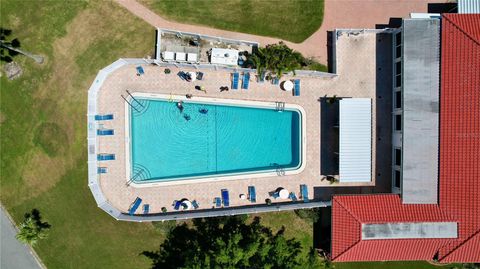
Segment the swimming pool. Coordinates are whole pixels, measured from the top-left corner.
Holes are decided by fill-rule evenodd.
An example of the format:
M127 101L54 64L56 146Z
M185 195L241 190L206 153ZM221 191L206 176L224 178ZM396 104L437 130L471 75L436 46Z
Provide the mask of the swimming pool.
M183 111L177 105L177 100L137 96L131 102L135 108L129 107L129 142L130 180L136 183L169 182L203 178L218 178L227 176L265 173L282 174L299 168L302 163L302 113L296 108L287 108L279 113L271 103L256 102L259 106L208 101L197 98L190 100L183 100Z

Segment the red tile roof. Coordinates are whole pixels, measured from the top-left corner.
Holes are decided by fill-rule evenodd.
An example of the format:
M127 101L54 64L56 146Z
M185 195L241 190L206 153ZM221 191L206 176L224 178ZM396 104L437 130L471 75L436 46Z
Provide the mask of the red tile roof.
M480 15L444 14L442 18L441 75L440 108L439 205L420 205L402 204L400 196L392 194L381 195L334 196L332 203L332 260L337 261L404 260L431 260L435 257L441 262L480 262ZM458 239L417 239L361 240L361 223L414 222L429 222L432 221L456 221L458 225Z

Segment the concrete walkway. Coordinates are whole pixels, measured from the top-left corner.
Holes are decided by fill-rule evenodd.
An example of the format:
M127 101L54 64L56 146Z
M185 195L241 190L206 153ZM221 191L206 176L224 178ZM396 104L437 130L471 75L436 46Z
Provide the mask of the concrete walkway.
M0 269L41 269L43 268L28 246L19 242L15 237L17 231L15 227L11 221L2 207L0 215L0 227L1 231L0 244Z
M285 41L288 46L300 52L307 57L312 57L323 64L327 64L327 32L337 28L375 28L375 24L388 24L390 18L396 18L406 17L412 12L427 12L428 3L435 2L444 2L446 1L412 0L399 1L397 0L325 0L324 19L320 29L303 42L299 44ZM148 8L134 0L114 0L128 10L148 23L155 27L210 35L257 42L264 45L266 44L277 43L280 39L262 36L241 33L221 30L203 26L183 24L169 21L156 14Z

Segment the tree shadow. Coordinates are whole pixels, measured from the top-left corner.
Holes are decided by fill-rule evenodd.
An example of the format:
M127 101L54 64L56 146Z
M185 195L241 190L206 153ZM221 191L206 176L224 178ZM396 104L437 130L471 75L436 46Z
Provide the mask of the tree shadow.
M26 219L30 218L34 220L37 227L41 229L47 229L51 227L51 225L47 222L42 222L42 218L38 209L32 209L30 213L25 213L24 217Z
M0 61L3 61L8 63L13 61L13 57L17 56L20 53L16 51L11 49L12 48L20 48L21 44L18 38L11 39L12 30L1 27L0 28Z

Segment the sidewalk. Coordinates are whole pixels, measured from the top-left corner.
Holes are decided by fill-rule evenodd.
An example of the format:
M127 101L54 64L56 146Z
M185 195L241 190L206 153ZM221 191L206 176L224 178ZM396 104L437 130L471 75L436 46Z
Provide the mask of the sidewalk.
M12 223L6 213L3 207L1 207L0 220L0 228L1 232L0 241L0 268L3 269L43 269L43 268L28 246L19 242L15 237L17 232L16 228Z
M447 1L429 0L411 0L407 1L385 0L326 0L325 3L323 22L319 30L318 30L303 42L299 44L285 41L288 46L300 52L306 57L312 57L323 64L327 64L327 31L343 28L375 28L376 24L388 24L390 18L399 18L406 17L413 12L427 12L428 3L437 2L445 2ZM280 39L268 37L221 30L203 26L183 24L169 21L154 13L153 11L134 0L115 0L122 6L151 25L155 27L182 31L242 40L259 42L262 45L280 42Z

